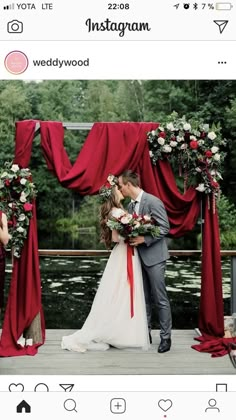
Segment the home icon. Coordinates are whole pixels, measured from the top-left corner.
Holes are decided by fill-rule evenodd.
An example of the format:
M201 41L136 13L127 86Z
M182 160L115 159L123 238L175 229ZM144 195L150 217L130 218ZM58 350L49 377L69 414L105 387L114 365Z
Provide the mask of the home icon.
M19 413L26 412L24 413L29 413L31 412L31 408L29 404L24 400L23 400L17 405L16 410L16 412Z

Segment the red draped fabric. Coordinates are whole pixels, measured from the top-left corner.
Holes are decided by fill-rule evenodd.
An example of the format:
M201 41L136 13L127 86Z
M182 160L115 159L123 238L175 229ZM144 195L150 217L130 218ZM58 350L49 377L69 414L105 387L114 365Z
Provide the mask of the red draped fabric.
M57 176L58 180L64 187L72 189L83 195L96 194L101 186L106 180L108 173L118 175L128 168L139 173L143 189L157 196L164 202L171 226L171 234L176 237L181 236L193 228L199 215L200 205L200 194L193 188L189 188L183 196L178 190L173 172L168 161L160 161L154 168L150 159L146 133L158 127L158 123L95 123L87 137L83 147L77 158L76 162L72 165L64 147L64 130L61 122L40 122L41 138L41 145L49 170ZM202 335L202 340L205 344L212 337L223 337L224 332L223 313L222 282L220 264L219 233L217 216L205 206L205 225L203 237L202 274L201 301L199 319L199 325ZM17 133L16 137L21 139L16 146L16 155L15 162L24 166L28 164L31 151L35 121L22 121L17 124Z
M200 313L199 324L199 328L203 335L203 336L197 339L201 343L191 347L196 350L211 353L213 357L222 356L228 353L229 345L231 343L236 343L236 338L226 338L216 339L216 337L223 337L224 333L222 330L223 309L222 286L222 278L220 254L220 244L218 220L218 216L216 212L214 213L212 208L215 206L211 202L211 210L208 209L209 203L207 199L205 201L205 216L202 243L202 276L201 295L199 313ZM215 305L212 305L212 301L214 301ZM207 280L211 278L211 282Z
M30 221L27 239L25 241L20 260L14 257L13 270L9 294L4 321L0 344L0 356L35 355L39 346L44 343L45 333L44 319L41 302L41 284L39 266L37 228L36 211L34 202L33 211L33 216ZM14 163L16 163L22 167L28 167L35 130L35 121L24 121L16 124L15 153ZM23 347L17 342L26 329L29 328L32 322L39 313L40 315L42 338L41 342Z
M5 250L1 242L0 243L0 311L2 307L3 309L4 301L4 294L5 276ZM2 216L2 212L0 209L0 225L1 227Z

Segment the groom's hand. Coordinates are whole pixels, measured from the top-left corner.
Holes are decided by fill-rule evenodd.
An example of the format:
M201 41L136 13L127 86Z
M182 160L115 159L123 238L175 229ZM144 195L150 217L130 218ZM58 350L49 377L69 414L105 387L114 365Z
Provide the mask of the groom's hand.
M131 244L129 245L136 246L137 246L145 242L144 236L136 236L138 237L131 238L129 242Z

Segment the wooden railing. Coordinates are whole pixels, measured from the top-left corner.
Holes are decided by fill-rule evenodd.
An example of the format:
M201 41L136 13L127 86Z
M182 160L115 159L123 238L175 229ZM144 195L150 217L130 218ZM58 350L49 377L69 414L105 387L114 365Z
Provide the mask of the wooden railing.
M110 255L110 251L106 250L74 250L50 249L52 250L44 249L39 249L39 255L42 257L47 256L70 257L106 257ZM236 313L236 250L221 250L221 257L231 257L231 313ZM201 257L201 250L169 250L170 256L185 257Z
M92 256L96 257L103 256L109 256L109 255L111 251L105 250L74 250L54 249L48 250L50 249L39 249L39 255L42 256ZM201 250L169 250L170 255L173 256L201 256ZM236 250L223 250L222 249L221 254L222 257L227 256L235 256L236 258Z

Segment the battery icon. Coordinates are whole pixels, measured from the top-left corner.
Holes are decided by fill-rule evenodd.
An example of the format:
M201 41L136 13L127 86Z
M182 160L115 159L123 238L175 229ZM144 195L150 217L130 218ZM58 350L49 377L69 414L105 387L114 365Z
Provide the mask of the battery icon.
M223 2L221 3L216 3L216 10L223 10L223 11L227 10L231 10L233 7L234 6L230 3Z

